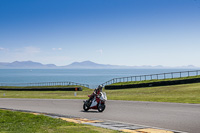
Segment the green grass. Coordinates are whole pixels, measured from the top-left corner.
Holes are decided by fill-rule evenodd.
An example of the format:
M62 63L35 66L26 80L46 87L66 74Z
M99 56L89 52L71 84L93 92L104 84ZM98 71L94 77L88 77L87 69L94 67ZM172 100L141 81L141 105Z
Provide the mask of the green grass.
M104 90L107 94L108 100L119 100L140 101L145 101L162 102L166 102L187 103L196 103L200 104L200 83L195 83L191 84L171 85L170 86L150 87L126 89L114 90ZM32 98L53 99L88 99L87 95L89 95L94 91L89 89L85 89L84 91L77 91L77 96L74 96L74 91L0 91L0 98Z
M74 96L75 91L0 91L0 98L33 98L50 99L85 99L89 98L86 96L90 94L94 91L92 90L88 90L86 91L76 91L77 96Z
M87 99L87 95L88 95L94 91L86 87L80 86L44 86L26 87L18 87L6 86L4 87L0 87L1 88L8 88L6 89L13 88L24 88L28 89L32 88L36 88L59 87L82 87L83 91L4 91L0 90L0 98L33 98L50 99ZM74 92L78 93L77 94L77 96L74 96Z
M85 99L89 98L86 96L93 92L94 91L86 87L80 86L43 86L25 87L6 86L4 87L0 87L1 88L8 88L6 89L13 88L24 88L28 89L35 88L44 88L61 87L82 87L82 91L17 91L0 90L0 98L32 98L49 99ZM77 95L75 97L74 94L76 92Z
M155 79L151 80L135 81L122 82L114 83L107 86L118 85L126 85L135 84L150 83L155 82L170 81L183 80L187 79L191 79L200 78L200 75L196 76L192 76L188 77L175 78L163 79L157 79L159 80Z
M200 83L195 83L191 84L174 85L168 86L153 87L139 88L129 89L111 90L106 90L108 98L108 99L117 100L121 100L140 101L145 101L162 102L166 102L185 103L196 103L200 104Z
M71 123L72 122L67 122L60 119L51 118L46 116L40 115L35 115L27 113L17 112L14 111L0 110L0 133L99 133L103 132L108 133L115 133L119 131L115 131L101 128L88 125Z

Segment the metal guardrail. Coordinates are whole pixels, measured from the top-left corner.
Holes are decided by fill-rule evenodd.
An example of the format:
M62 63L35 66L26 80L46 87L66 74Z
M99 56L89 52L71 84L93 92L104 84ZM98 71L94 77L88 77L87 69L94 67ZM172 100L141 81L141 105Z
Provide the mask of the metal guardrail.
M89 85L88 84L84 84L72 82L39 82L37 83L0 83L0 86L17 86L21 87L32 86L65 86L68 85L66 86L71 85L77 85L87 87L89 88Z
M148 75L132 76L126 77L114 78L102 84L101 85L103 86L112 84L122 82L138 81L154 80L167 79L179 78L183 77L187 77L196 76L200 75L200 70L197 70L193 71L189 71L173 72L168 73L152 74Z

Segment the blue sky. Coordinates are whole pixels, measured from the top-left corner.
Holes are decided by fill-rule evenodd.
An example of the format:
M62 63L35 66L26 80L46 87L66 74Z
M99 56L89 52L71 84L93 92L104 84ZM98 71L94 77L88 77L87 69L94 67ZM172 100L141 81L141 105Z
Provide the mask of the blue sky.
M66 65L76 61L81 61L90 60L94 62L103 64L124 65L134 66L147 65L181 66L190 65L200 66L200 60L199 62L200 52L200 0L0 0L0 62L25 61L29 60L39 62L46 64L52 63L59 66Z

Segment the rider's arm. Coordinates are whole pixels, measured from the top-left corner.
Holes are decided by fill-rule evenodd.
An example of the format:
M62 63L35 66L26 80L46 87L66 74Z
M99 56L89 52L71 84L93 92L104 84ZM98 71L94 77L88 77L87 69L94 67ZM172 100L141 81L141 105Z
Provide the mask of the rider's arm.
M98 94L96 92L96 88L93 93L94 95Z

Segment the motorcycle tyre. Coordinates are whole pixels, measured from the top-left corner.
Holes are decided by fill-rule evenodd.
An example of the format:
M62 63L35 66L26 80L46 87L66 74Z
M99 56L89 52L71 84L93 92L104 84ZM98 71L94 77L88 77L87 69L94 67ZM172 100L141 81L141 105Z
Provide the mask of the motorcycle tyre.
M85 102L83 105L83 107L84 111L88 111L89 109L89 108Z
M103 112L105 109L106 105L105 104L101 104L101 106L98 105L98 110L99 112Z

